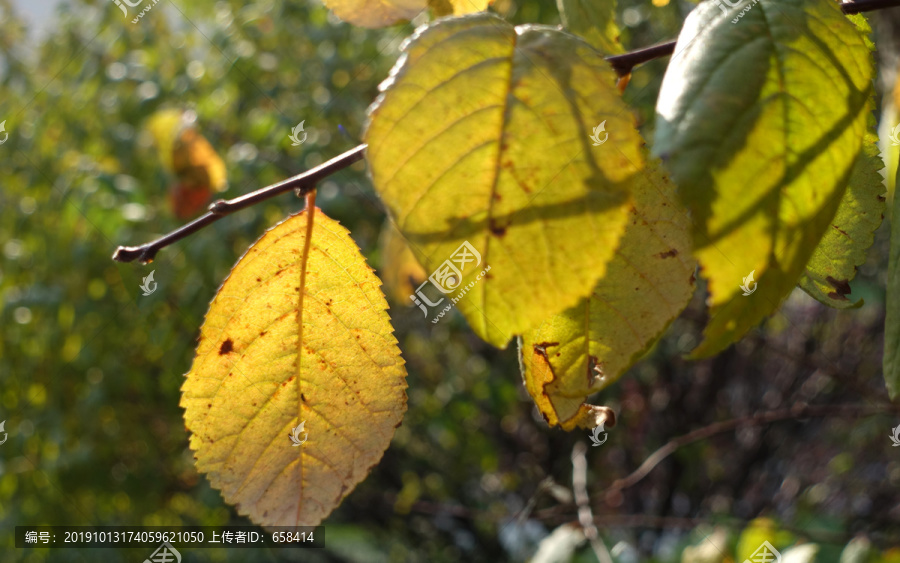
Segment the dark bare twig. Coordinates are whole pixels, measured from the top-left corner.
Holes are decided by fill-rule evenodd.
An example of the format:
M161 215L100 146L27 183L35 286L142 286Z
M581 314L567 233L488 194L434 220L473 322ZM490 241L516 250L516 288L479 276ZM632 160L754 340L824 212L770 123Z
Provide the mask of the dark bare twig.
M634 485L643 479L662 461L681 447L710 437L716 434L732 431L743 426L757 426L780 421L808 418L818 418L835 416L862 417L885 413L900 413L900 405L858 405L854 404L836 405L821 405L811 406L801 403L785 409L757 413L753 415L714 423L673 439L655 451L633 472L624 478L616 480L605 492L607 494L616 492Z
M114 260L122 262L130 262L137 259L144 263L151 262L159 250L184 238L213 223L222 217L251 206L282 193L294 190L298 197L304 197L315 188L318 182L362 159L367 145L362 144L310 170L278 183L230 200L218 200L209 205L209 212L174 231L150 243L136 247L118 247L113 255Z
M573 488L576 504L578 508L578 520L586 538L589 542L595 555L600 563L613 563L612 557L603 540L600 536L592 514L587 488L587 463L586 456L587 446L581 441L577 441L574 447L571 458L573 467Z

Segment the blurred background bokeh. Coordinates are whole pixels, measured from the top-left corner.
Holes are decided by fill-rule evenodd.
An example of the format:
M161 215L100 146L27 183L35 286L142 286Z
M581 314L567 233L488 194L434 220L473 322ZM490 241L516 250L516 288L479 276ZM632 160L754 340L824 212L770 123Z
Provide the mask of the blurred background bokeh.
M15 525L248 525L194 469L178 401L207 305L234 262L264 231L303 205L289 194L226 218L164 251L149 265L115 263L109 258L117 245L143 243L179 226L168 201L174 178L146 125L153 115L171 108L196 113L195 126L223 158L229 179L225 197L237 196L301 172L359 144L368 105L397 57L399 45L422 20L378 31L355 28L334 18L317 0L163 0L135 24L110 0L33 3L0 0L0 116L10 137L0 148L0 410L9 439L0 446L0 561L143 561L146 550L14 549ZM780 548L811 542L819 548L815 561L848 561L844 546L853 539L862 561L900 561L900 452L887 437L900 416L829 416L742 427L681 447L640 482L617 492L608 489L669 440L715 422L803 404L887 405L881 370L887 231L884 225L852 291L866 302L859 310L831 311L797 291L774 318L716 359L690 363L680 357L696 343L706 317L701 293L650 354L595 401L615 408L619 420L603 447L587 448L587 488L599 530L616 561L742 561L765 538ZM434 326L407 300L393 299L390 311L409 374L409 410L383 460L326 521L326 550L181 550L185 561L526 561L554 528L578 520L572 496L573 446L589 434L547 429L521 385L515 349L494 350L473 335L458 312ZM317 204L349 229L373 267L383 267L378 242L385 214L360 163L320 184ZM619 19L627 49L674 38L692 4L619 0ZM663 58L637 70L625 94L646 137L650 139L655 100L666 62ZM560 23L552 0L497 0L492 9L514 22ZM292 146L287 134L302 120L309 137L303 145ZM152 270L159 290L144 297L138 285ZM597 561L592 549L583 545L575 551L575 561Z

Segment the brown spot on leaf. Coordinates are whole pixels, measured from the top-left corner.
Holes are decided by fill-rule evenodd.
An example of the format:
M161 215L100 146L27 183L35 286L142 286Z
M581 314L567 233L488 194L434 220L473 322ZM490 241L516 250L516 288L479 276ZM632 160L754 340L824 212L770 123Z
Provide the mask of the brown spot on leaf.
M588 372L587 376L588 380L588 387L591 387L595 379L604 377L603 364L596 356L590 356L588 364Z
M832 229L833 228L849 238L849 236L847 232L839 228L835 225L832 225Z
M295 379L295 376L291 376L289 379L284 382L283 382L282 386L286 386L289 383Z
M841 300L847 300L846 295L851 294L851 289L849 285L849 280L838 280L829 275L826 280L834 289L836 291L829 292L828 296L834 299Z
M668 251L660 253L655 255L657 258L664 259L674 257L678 255L678 250L673 248Z
M507 228L503 226L497 224L492 220L490 225L490 229L493 234L498 237L501 237L505 235Z
M547 353L547 348L554 346L558 346L560 344L557 342L542 342L534 345L534 352L540 355L549 361Z
M233 341L229 338L224 341L221 346L219 351L219 355L224 355L233 351Z
M307 398L306 400L305 394L302 394L301 392L301 400L304 402L306 402Z

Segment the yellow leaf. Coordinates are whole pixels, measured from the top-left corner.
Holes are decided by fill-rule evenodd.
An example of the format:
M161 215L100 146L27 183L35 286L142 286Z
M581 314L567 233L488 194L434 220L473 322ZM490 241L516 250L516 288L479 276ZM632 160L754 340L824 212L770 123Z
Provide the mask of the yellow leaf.
M172 161L173 148L176 137L181 128L183 111L177 109L166 109L155 112L147 121L146 128L152 136L159 152L160 158L164 166L170 173L174 173L174 169Z
M484 11L492 2L492 0L448 0L453 7L453 14L457 16Z
M374 185L426 272L439 272L466 243L482 258L477 266L461 272L456 288L476 282L456 303L476 333L494 346L505 347L512 336L539 325L544 319L576 304L605 272L626 224L629 204L629 182L643 168L642 141L633 124L633 117L615 89L616 75L600 53L580 39L552 28L530 26L515 28L489 13L440 20L413 36L370 112L367 157Z
M381 256L381 278L390 297L397 302L409 306L413 305L411 298L419 285L426 280L427 273L417 260L404 239L390 221L385 221L379 240L379 245Z
M344 228L317 209L311 226L306 211L291 217L267 232L239 261L213 301L202 328L196 357L182 389L186 426L191 433L190 446L196 453L197 467L236 509L261 526L316 525L327 516L382 457L406 408L406 371L398 350L379 281ZM295 447L290 435L295 427L305 442Z
M193 186L204 186L216 191L223 191L227 188L226 169L225 164L208 141L193 127L183 129L176 137L173 147L172 160L174 171L181 182Z
M686 209L681 206L672 183L659 170L659 163L654 161L633 189L634 202L621 243L603 278L598 282L589 298L583 299L575 306L546 320L538 329L524 333L520 342L520 357L525 385L549 425L560 425L565 429L596 426L592 415L598 407L583 404L586 397L612 384L652 346L665 329L680 313L690 300L694 290L696 261L691 257L691 224Z
M427 8L427 0L324 0L325 5L337 15L341 20L357 26L369 28L379 28L389 26L406 20L410 20Z

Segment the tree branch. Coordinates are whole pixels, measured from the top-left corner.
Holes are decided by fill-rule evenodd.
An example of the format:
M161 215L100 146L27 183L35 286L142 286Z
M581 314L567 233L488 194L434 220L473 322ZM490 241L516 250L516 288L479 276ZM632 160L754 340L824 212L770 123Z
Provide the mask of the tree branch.
M209 205L209 212L162 237L149 243L135 247L119 246L112 256L113 260L124 262L138 260L145 264L151 262L159 250L184 238L215 222L224 216L245 208L290 190L295 190L298 196L302 197L315 188L317 182L361 159L367 145L362 144L346 152L313 169L278 183L230 200L218 200ZM658 58L671 55L675 50L676 41L665 43L606 58L620 77L628 76L636 66ZM845 14L853 14L900 6L900 0L859 0L841 4L841 8Z
M861 417L891 412L895 413L900 412L900 406L889 405L821 405L811 406L801 403L790 408L759 413L749 416L717 422L671 440L652 454L633 472L624 478L616 480L604 493L608 496L636 484L649 474L658 464L681 447L710 437L716 434L732 431L742 426L759 426L779 421L809 418L818 418L835 416L854 417Z
M150 243L135 247L119 246L113 254L113 260L124 262L139 260L145 264L151 262L159 250L182 239L228 215L290 190L294 190L298 197L304 197L315 189L317 183L332 174L341 170L362 159L367 145L362 144L310 170L278 183L230 200L217 200L209 205L209 212L174 231Z
M612 65L619 76L624 76L632 72L633 68L638 65L659 58L671 55L675 50L676 40L640 49L620 55L612 56L606 58ZM854 2L846 2L840 5L843 13L849 15L889 8L900 6L900 0L858 0Z
M581 441L577 441L574 447L571 458L573 467L573 488L575 500L578 508L578 521L597 558L600 563L613 563L612 557L602 538L599 534L590 506L590 502L587 490L587 464L586 456L587 446Z

